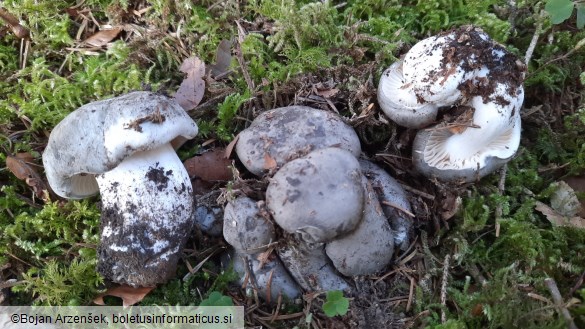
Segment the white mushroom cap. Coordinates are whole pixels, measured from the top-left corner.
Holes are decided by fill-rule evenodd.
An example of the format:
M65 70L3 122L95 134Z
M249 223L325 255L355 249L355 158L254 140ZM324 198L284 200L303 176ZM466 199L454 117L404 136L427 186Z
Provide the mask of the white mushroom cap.
M136 152L151 150L168 143L179 144L186 140L195 137L198 131L196 124L175 101L164 96L149 92L134 92L122 96L85 105L70 114L53 129L42 158L48 181L55 193L65 198L78 199L94 195L99 192L94 176L108 171L115 167L127 157Z
M445 46L455 38L455 34L445 34L447 35L436 36L425 39L414 45L405 56L403 67L404 80L421 100L428 102L434 103L439 106L451 105L460 98L461 93L458 89L459 85L469 74L460 64L460 62L451 62L445 60L448 55L449 48Z
M510 159L516 152L519 146L521 130L520 110L523 100L523 87L518 87L516 97L511 97L505 85L499 84L496 88L496 96L485 102L481 96L474 96L468 104L475 110L473 117L473 126L465 128L462 132L455 132L449 129L443 123L432 128L419 131L413 145L413 161L416 168L422 173L430 177L435 177L444 181L457 181L470 182L482 177L498 169Z
M426 102L420 103L413 89L409 87L404 78L402 69L403 65L403 61L397 61L384 71L380 80L378 88L378 99L380 107L388 117L399 125L411 128L420 128L428 125L434 121L437 115L438 110L438 106L433 103Z

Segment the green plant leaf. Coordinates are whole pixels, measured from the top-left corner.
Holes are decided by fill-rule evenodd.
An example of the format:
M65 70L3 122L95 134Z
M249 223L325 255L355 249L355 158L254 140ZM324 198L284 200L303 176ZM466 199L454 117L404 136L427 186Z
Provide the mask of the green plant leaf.
M209 295L209 297L205 299L201 302L200 306L232 306L234 305L232 300L230 297L222 295L220 292L214 291Z
M329 317L333 317L337 315L345 315L349 308L349 300L343 296L343 292L339 290L336 290L327 292L326 301L323 305L323 310L325 314Z
M577 21L576 23L578 28L581 29L585 26L585 4L581 3L580 3L576 5L577 11Z
M571 16L573 10L574 4L571 0L548 0L545 6L545 10L548 12L551 17L551 22L554 24L560 24Z

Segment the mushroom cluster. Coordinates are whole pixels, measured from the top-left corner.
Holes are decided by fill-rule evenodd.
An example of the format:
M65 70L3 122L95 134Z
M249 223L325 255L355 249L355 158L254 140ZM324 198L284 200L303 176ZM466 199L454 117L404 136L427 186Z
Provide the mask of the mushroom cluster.
M413 145L413 165L424 175L446 181L471 182L498 169L513 157L519 147L521 127L520 111L523 101L524 93L522 84L526 67L517 57L495 42L481 29L470 26L465 26L425 39L414 45L401 61L395 63L382 74L378 90L378 100L381 108L387 116L398 124L410 128L423 129L418 132ZM443 114L440 121L436 122L438 115Z
M354 130L333 113L302 106L290 106L264 112L255 119L249 127L240 133L235 149L240 160L249 171L259 176L268 173L265 200L254 201L246 197L240 197L228 202L224 214L224 238L236 250L230 254L236 265L234 267L241 275L241 281L252 280L260 295L269 299L281 294L289 298L295 298L301 290L350 290L345 276L373 274L383 269L391 262L395 247L405 250L408 246L412 222L409 203L400 185L381 168L366 160L359 159L361 149L359 140ZM267 291L265 279L267 269L275 269ZM276 251L276 257L264 255L268 247ZM266 165L276 163L276 168Z
M153 286L166 281L173 276L183 246L194 223L195 201L189 175L174 150L187 140L195 137L198 131L197 125L175 101L164 96L149 92L135 92L121 96L84 105L70 114L53 129L43 156L43 161L49 183L55 193L64 198L79 199L101 193L102 211L100 232L101 239L98 251L98 271L106 278L114 282L137 286Z

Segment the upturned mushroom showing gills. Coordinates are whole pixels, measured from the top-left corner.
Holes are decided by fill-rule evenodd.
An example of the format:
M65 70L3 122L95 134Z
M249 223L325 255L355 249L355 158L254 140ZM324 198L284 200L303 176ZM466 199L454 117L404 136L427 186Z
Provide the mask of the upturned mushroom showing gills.
M195 201L189 176L173 148L196 136L198 129L196 124L176 102L164 96L148 92L135 92L122 96L85 105L70 114L53 129L42 157L49 183L55 192L64 198L79 199L101 193L102 207L101 240L98 252L99 258L98 271L109 280L133 286L152 286L166 281L173 276L183 246L194 222Z
M522 84L526 67L517 57L495 42L483 30L470 26L464 26L420 41L406 54L403 60L392 65L381 77L378 92L380 106L386 115L398 124L410 128L425 128L418 132L413 145L413 162L418 171L429 177L444 181L471 182L497 170L514 156L519 146L521 128L520 111L524 96Z

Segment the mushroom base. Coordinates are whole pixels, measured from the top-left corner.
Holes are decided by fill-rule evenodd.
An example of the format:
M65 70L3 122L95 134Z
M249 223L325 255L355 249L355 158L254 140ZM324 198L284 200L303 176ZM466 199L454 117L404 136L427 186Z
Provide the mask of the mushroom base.
M136 287L141 286L152 286L165 282L174 275L181 251L194 224L195 201L189 177L183 165L170 144L155 149L137 153L123 161L119 166L108 172L96 177L102 196L101 242L98 251L99 258L98 272L111 281Z

